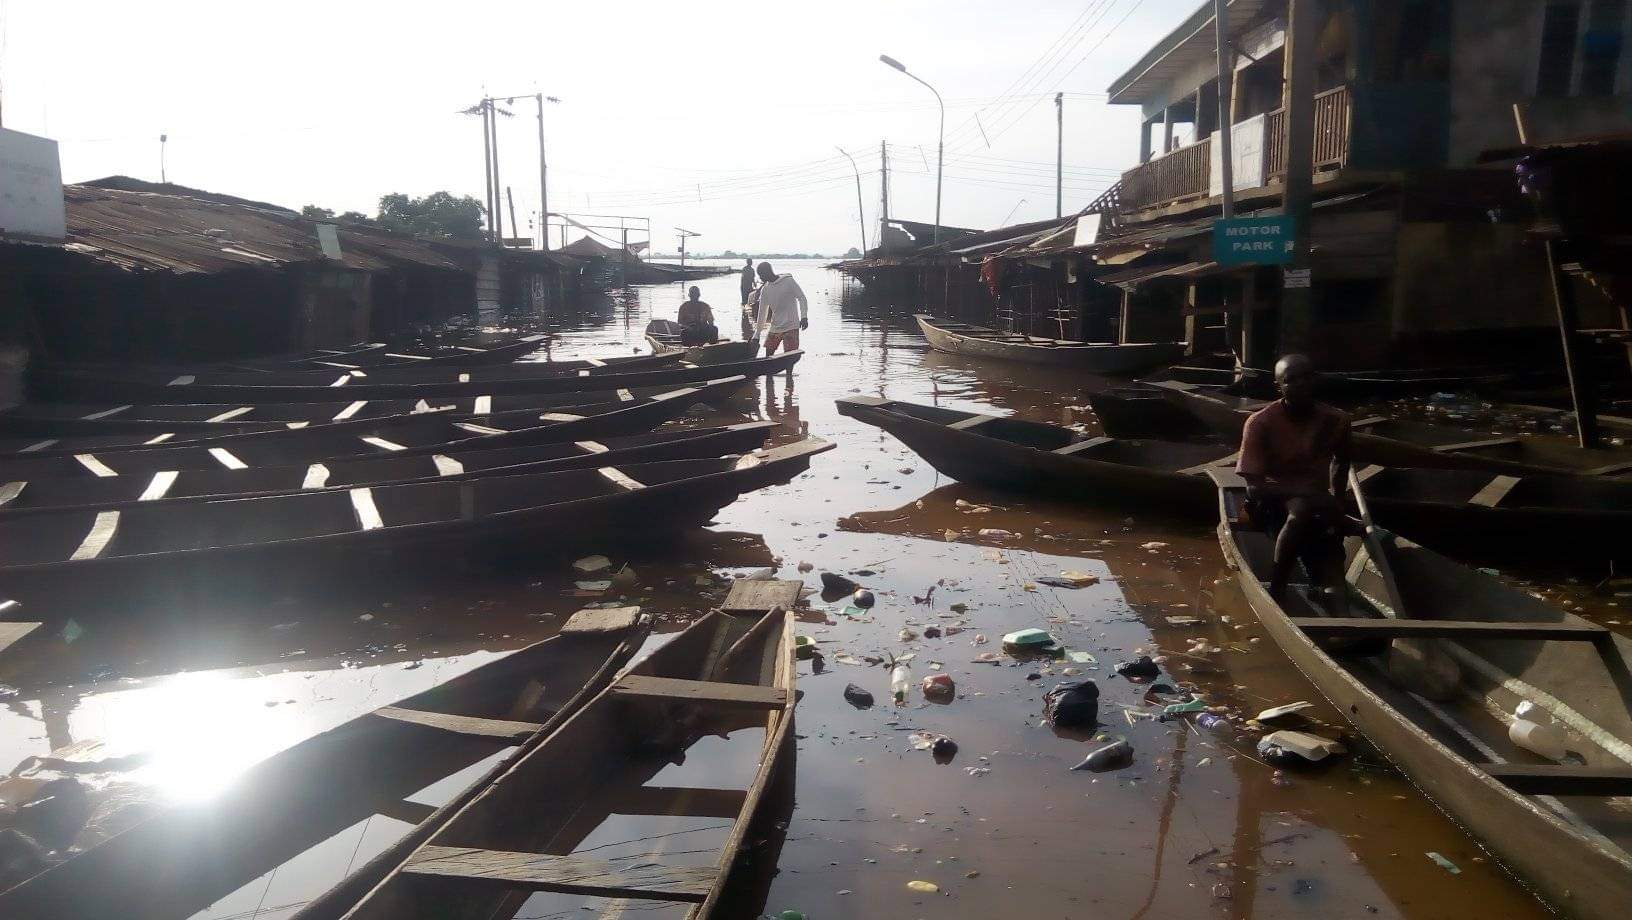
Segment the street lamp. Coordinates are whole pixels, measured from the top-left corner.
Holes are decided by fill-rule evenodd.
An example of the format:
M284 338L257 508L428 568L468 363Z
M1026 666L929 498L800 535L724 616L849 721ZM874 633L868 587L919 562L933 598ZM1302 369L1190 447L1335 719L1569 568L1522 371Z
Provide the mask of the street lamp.
M865 222L862 200L861 183L859 168L851 155L841 147L836 147L851 163L855 173L858 202L858 224L860 225L862 246L860 251L864 259L867 250Z
M928 88L934 94L940 109L938 144L935 224L933 241L938 244L941 226L941 203L942 169L944 157L944 102L937 90L927 82L909 72L902 63L887 55L880 54L879 60Z

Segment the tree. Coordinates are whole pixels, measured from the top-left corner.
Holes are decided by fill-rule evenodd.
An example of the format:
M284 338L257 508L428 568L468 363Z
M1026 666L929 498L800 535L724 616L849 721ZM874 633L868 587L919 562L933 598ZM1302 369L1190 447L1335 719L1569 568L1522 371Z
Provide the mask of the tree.
M328 220L334 218L334 212L330 209L314 205L306 205L301 210L301 216L305 218L320 220Z
M844 255L844 258L849 259L857 259L861 258L862 254L856 247L850 247Z
M380 199L378 223L386 228L419 236L477 240L483 238L483 223L484 209L481 203L469 196L456 197L445 191L438 191L422 198L413 198L400 193L387 194Z

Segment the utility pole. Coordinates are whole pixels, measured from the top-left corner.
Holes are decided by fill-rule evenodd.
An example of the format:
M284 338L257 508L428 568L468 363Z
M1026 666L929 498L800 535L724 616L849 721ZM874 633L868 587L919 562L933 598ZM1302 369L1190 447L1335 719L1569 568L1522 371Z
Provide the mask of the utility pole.
M1322 8L1321 0L1289 0L1287 34L1285 46L1285 94L1287 159L1283 190L1283 215L1292 219L1294 246L1291 262L1284 269L1280 316L1280 353L1285 354L1301 351L1307 347L1310 329L1311 288L1304 286L1291 287L1285 284L1286 274L1296 272L1301 276L1310 269L1313 132L1313 102L1317 48L1316 39Z
M1229 219L1234 216L1233 163L1233 51L1230 41L1228 21L1228 0L1214 0L1217 61L1217 88L1220 160L1222 183L1222 218Z
M166 155L167 134L162 134L159 136L160 148L161 170L161 183L167 184Z
M858 222L861 232L861 247L860 251L864 257L867 250L861 182L859 168L851 155L841 147L835 148L851 162L855 174L858 204Z
M544 108L545 96L540 93L536 95L538 122L539 158L541 204L542 248L547 252L550 248L548 225L548 214L547 173L544 130Z
M482 117L484 148L484 191L486 210L487 236L493 239L495 210L493 198L493 182L491 152L491 132L490 121L492 117L490 101L484 98L479 106Z
M881 251L886 244L886 226L889 220L889 167L887 147L887 142L881 140L880 148L881 158L881 196L879 240Z
M502 211L498 207L502 204L499 191L502 187L500 177L498 140L497 135L497 117L500 111L497 107L496 100L488 98L489 109L493 113L492 122L492 176L495 224L496 226L494 242L501 242L504 236Z
M1056 92L1054 99L1057 113L1057 159L1056 182L1056 219L1063 217L1063 92Z
M516 220L516 216L512 189L506 185L506 195L508 202L512 234L519 234L519 227ZM504 243L502 237L500 243Z

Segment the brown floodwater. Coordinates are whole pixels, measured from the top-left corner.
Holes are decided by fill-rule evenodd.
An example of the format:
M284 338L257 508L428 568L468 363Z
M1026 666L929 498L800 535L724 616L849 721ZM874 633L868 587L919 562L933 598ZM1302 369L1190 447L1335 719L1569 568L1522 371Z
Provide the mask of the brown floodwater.
M641 585L626 595L659 617L657 643L722 599L726 578L769 567L815 586L819 571L844 572L876 591L879 603L865 613L813 596L797 627L819 643L823 669L800 662L794 790L750 836L749 870L738 875L732 917L796 910L809 917L1530 917L1549 911L1357 737L1350 754L1319 770L1279 773L1256 758L1252 733L1149 718L1144 687L1113 676L1114 664L1143 653L1168 655L1164 678L1247 716L1271 705L1309 699L1314 719L1341 733L1348 727L1266 638L1224 566L1211 526L1100 506L1095 496L1021 497L951 483L888 435L836 414L834 398L860 393L1093 426L1083 395L1104 382L1050 369L974 361L928 352L906 309L879 302L813 262L791 268L813 301L805 357L792 376L762 380L744 412L779 422L778 440L817 435L838 445L794 481L744 497L679 546L580 546L633 565ZM205 809L253 763L316 733L551 634L577 606L618 596L579 597L563 559L495 568L451 557L445 566L366 560L343 577L274 571L241 586L189 571L160 586L91 585L61 596L31 597L10 618L51 619L50 631L0 659L0 769L69 772L88 790L86 816L63 832L85 847L163 807ZM199 893L193 917L282 919L409 829L399 814L322 829L303 852L268 854L265 866ZM555 332L554 356L621 354L639 350L648 318L674 315L679 286L622 291L569 318L487 317L487 325ZM723 834L719 819L618 816L615 801L579 847L601 857L652 854L685 864L705 858ZM1134 764L1102 775L1069 770L1096 744L1088 735L1053 731L1042 719L1044 691L1073 676L1099 682L1101 731L1132 742ZM661 785L728 785L749 774L762 732L703 740L685 760L651 781ZM956 700L891 706L887 659L908 657L915 681L936 672L955 679ZM1061 660L978 662L1008 631L1043 627L1077 654ZM683 906L536 896L516 916L579 917L586 907L645 916L683 916ZM1582 583L1537 584L1614 621L1626 599ZM735 275L700 283L725 331L737 328ZM433 808L485 767L481 763L408 798ZM949 735L960 750L944 765L911 741L922 732ZM1050 588L1036 580L1072 569L1100 579L1083 589ZM858 710L842 697L847 682L867 688L881 704ZM913 880L940 886L932 895L908 889ZM932 624L950 635L914 639ZM1187 651L1198 637L1219 652Z

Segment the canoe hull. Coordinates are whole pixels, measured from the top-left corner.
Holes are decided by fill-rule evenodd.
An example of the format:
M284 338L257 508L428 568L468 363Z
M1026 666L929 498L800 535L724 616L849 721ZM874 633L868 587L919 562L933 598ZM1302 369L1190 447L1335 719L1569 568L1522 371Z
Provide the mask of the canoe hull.
M1172 362L1182 356L1185 346L1181 343L1085 344L1047 345L998 340L965 334L937 325L928 317L920 315L915 318L930 347L942 352L973 357L1072 367L1088 372L1111 375L1126 374ZM973 326L964 328L990 333L995 331Z
M1226 512L1217 532L1227 565L1237 572L1240 587L1263 627L1297 668L1374 746L1444 812L1492 850L1521 877L1543 893L1554 906L1569 915L1597 920L1624 917L1626 904L1632 903L1632 863L1590 843L1542 805L1509 789L1471 765L1397 711L1373 690L1336 662L1285 615L1256 575L1237 543Z

